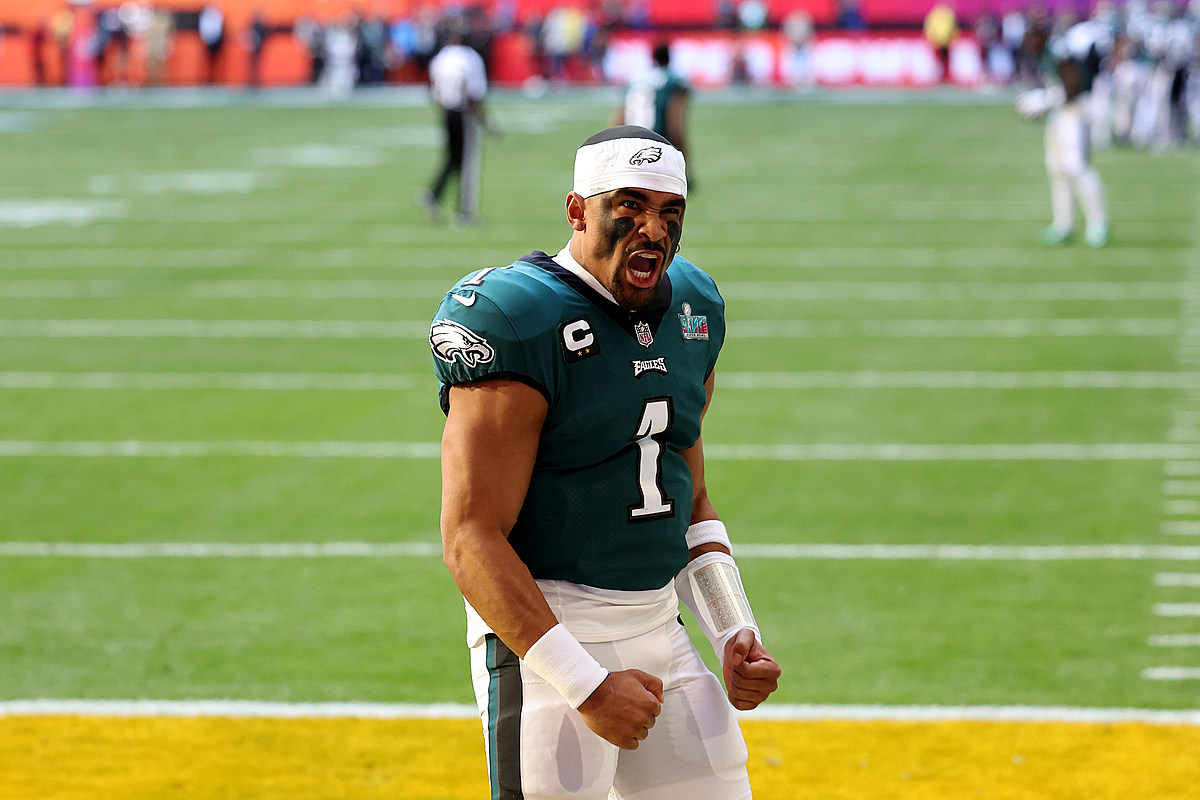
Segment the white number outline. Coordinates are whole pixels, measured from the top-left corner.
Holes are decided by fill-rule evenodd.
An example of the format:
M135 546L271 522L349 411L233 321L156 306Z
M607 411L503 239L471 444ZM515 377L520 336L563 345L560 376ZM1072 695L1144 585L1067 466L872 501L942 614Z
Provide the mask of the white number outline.
M659 437L671 428L674 419L673 399L669 396L645 398L637 427L631 439L638 447L637 468L637 479L641 500L641 504L628 506L628 521L639 522L670 517L674 515L674 500L667 497L662 481L662 458L665 446Z

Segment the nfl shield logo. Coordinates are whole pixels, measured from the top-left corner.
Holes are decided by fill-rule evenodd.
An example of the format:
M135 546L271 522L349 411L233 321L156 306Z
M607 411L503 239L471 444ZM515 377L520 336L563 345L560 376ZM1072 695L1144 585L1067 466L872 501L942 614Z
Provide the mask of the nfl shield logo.
M642 345L648 348L653 342L653 336L650 327L647 323L639 321L633 326L637 337L637 341Z

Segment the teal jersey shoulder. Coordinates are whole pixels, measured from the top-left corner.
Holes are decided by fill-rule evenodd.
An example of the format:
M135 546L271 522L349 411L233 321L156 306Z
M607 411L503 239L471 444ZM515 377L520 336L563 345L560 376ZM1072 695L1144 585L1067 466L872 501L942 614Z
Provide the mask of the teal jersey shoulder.
M529 490L509 540L535 576L613 589L638 590L662 588L687 562L684 536L691 517L692 477L681 453L697 442L705 399L705 380L713 370L725 335L724 304L712 278L684 259L675 257L654 303L641 313L625 312L543 253L534 253L506 268L483 270L458 282L446 295L431 326L430 341L444 411L448 409L450 385L501 378L523 381L542 393L549 405Z

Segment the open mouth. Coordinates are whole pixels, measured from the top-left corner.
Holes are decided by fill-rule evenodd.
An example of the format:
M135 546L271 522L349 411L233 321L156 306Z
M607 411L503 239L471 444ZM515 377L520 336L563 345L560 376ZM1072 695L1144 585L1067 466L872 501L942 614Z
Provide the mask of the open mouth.
M628 264L631 284L639 288L649 288L653 286L656 274L662 259L662 255L654 251L643 250L635 253L629 257Z

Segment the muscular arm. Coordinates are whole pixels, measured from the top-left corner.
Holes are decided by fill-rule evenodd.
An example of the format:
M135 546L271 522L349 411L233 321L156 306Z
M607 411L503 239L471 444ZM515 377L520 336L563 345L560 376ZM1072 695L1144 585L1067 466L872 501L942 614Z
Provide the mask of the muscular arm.
M529 487L548 404L537 390L519 382L498 380L450 388L450 408L442 440L442 500L441 523L444 561L464 597L506 645L522 659L545 632L559 624L528 569L507 541ZM635 669L611 673L577 709L588 726L598 735L624 749L634 749L645 739L662 707L662 683L658 678Z
M442 497L441 524L444 561L462 593L505 644L521 657L557 621L526 567L506 540L517 518L529 484L547 404L541 393L523 383L498 380L450 388L450 408L442 440Z

